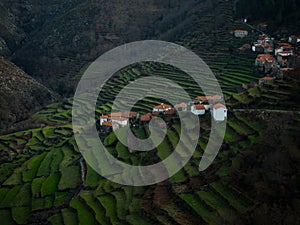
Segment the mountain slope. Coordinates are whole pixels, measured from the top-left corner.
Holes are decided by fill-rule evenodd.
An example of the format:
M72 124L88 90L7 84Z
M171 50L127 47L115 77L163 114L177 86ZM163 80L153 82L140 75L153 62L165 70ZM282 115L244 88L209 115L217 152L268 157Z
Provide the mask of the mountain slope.
M54 94L45 87L36 81L15 65L10 62L4 58L0 57L0 103L1 108L0 115L0 131L6 129L10 125L20 120L27 118L30 112L35 111L41 108L41 107L54 101Z
M42 12L49 9L54 1L47 2L43 5L29 4L32 9L32 17L28 23L29 29L23 42L14 52L12 56L13 62L22 67L26 72L45 85L61 94L69 96L73 91L76 81L74 78L82 68L85 65L92 61L106 51L124 43L140 40L157 38L181 24L187 20L186 24L179 29L176 29L176 35L188 28L191 32L192 26L185 26L192 24L192 13L196 7L199 14L211 11L212 7L211 1L206 0L198 1L189 0L185 1L181 0L161 2L156 0L126 1L112 0L114 1L79 1L75 4L63 6L64 10L52 15L37 15L34 9L38 6ZM171 34L167 39L173 38L174 34ZM39 19L39 23L33 22ZM25 31L25 27L20 25Z

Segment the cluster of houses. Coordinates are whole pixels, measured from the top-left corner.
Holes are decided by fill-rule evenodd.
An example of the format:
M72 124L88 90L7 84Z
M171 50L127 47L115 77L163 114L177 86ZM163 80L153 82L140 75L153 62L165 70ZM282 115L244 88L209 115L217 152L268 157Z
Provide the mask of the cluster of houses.
M189 111L195 115L199 116L201 115L205 115L206 112L210 110L213 117L215 121L221 122L226 120L227 116L227 110L226 106L219 102L222 100L222 96L218 95L213 96L199 96L194 99L190 102L186 103L175 104L174 107L163 103L159 105L154 106L151 112L144 115L140 115L136 112L116 112L106 115L101 115L99 119L100 119L100 126L105 127L112 127L115 129L129 125L130 123L138 120L142 123L148 123L151 119L156 117L160 115L168 115L172 116L178 111L183 112L187 112Z
M300 40L300 36L292 35L287 38L282 38L278 41L274 41L276 40L263 33L268 30L268 24L264 23L260 23L256 28L263 34L259 36L257 40L252 45L246 44L239 48L239 52L244 52L252 49L253 52L257 53L257 57L255 61L255 65L258 71L264 74L265 76L259 80L259 84L271 82L277 78L282 78L287 75L288 71L293 70L293 65L297 62L295 61L300 61L300 56L295 53L296 48L299 47ZM245 38L248 34L248 30L236 30L233 32L235 37L240 38ZM247 20L242 22L247 23Z
M261 35L257 41L252 47L252 51L256 52L258 53L257 57L255 61L255 65L259 71L267 75L259 80L259 84L268 82L272 82L276 78L283 78L289 70L293 70L293 65L299 56L294 52L295 48L300 41L300 37L293 35L288 38L282 38L275 46L274 42L274 38L270 38L265 35Z

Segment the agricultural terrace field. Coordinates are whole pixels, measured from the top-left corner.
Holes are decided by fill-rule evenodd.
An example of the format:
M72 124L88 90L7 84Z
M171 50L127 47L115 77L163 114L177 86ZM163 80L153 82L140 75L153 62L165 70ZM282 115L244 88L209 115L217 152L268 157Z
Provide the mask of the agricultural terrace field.
M164 206L154 205L159 214L153 215L145 209L141 211L145 195L154 187L128 187L115 184L101 177L81 159L81 155L77 151L70 126L48 127L16 133L0 137L1 154L5 160L0 166L1 175L0 202L0 210L4 224L22 224L33 223L46 220L52 224L146 224L168 223L167 221L176 221L181 224L188 224L188 219L181 218L179 214L187 214L190 208L193 212L193 218L198 218L211 224L209 217L216 221L230 221L235 218L236 214L242 213L252 205L251 201L241 195L234 189L224 186L219 182L213 182L203 191L192 192L178 191L179 187L189 186L192 177L203 177L205 173L199 173L197 167L210 130L203 129L202 136L193 158L183 169L170 179L169 184L159 184L171 188L169 194L173 198L179 199L179 202L171 202ZM250 144L251 140L242 140L238 137L240 133L256 136L259 134L236 116L230 120L230 138L226 137L226 142L233 143L231 139L235 138L234 142L238 149L223 149L219 155L213 167L218 169L215 179L227 175L230 169L232 152L241 151L246 142ZM147 157L142 154L130 154L128 149L117 141L110 145L111 153L128 163L140 163L140 157ZM170 130L165 140L157 149L157 156L164 159L174 148L171 143L176 143L178 138L178 126L174 125ZM142 126L137 132L147 132ZM227 210L231 212L232 216L226 215Z

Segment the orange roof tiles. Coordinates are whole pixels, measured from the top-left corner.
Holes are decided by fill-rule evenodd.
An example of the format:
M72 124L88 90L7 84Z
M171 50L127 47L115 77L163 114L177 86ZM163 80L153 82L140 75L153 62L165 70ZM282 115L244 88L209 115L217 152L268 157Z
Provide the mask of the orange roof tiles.
M207 97L205 96L197 96L197 99L201 101L206 101L207 99Z
M273 81L275 79L272 77L262 77L264 78L260 78L259 80L266 81Z
M198 104L194 105L195 110L205 110L205 108L203 104Z
M141 116L140 119L142 121L150 121L152 116L152 114L151 113L147 113L147 114Z
M112 127L113 125L113 123L111 122L102 122L104 123L101 125L106 126Z
M245 30L236 30L233 32L238 33L243 33L248 31Z
M207 100L221 100L222 98L222 96L220 95L214 95L212 96L206 96Z
M180 108L187 107L187 104L185 103L179 103L181 104L176 104L175 107Z
M258 61L265 62L265 61L270 63L275 62L275 59L272 55L268 54L259 54L256 59Z
M137 112L123 112L122 115L123 117L132 118L137 116Z
M169 105L163 103L160 105L155 106L152 108L159 109L169 109L173 108Z
M217 104L216 104L212 107L214 107L214 109L222 108L226 109L226 106L220 103L219 103Z
M175 114L175 110L176 109L172 108L171 109L165 112L165 114L170 115Z
M114 112L108 115L110 117L121 117L122 116L122 112Z
M269 25L266 23L260 23L259 26L262 27L267 27Z
M128 119L129 118L119 117L110 117L111 120L122 121L127 121Z

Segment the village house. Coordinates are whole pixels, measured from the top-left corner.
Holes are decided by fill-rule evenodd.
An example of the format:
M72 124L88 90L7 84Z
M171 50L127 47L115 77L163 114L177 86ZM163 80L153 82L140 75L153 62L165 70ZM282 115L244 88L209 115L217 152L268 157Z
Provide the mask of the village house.
M152 114L151 113L147 113L147 114L140 116L140 121L145 123L150 121L152 117Z
M108 115L104 115L100 116L100 126L110 126L117 125L121 127L127 126L129 123L129 121L137 118L137 113L135 112L114 112Z
M164 112L165 115L172 115L176 113L175 109L173 108L171 108L171 109Z
M241 54L246 52L247 51L251 50L251 45L249 44L245 44L243 45L239 48L238 49L238 53L242 53Z
M208 101L206 96L197 96L193 101L191 105L200 103L201 104L206 103L204 102L208 102Z
M205 106L201 104L194 104L196 105L192 105L191 110L191 112L195 115L204 115L205 113Z
M267 84L271 83L276 79L273 77L266 77L268 76L261 78L259 80L259 85L263 84Z
M223 97L220 95L215 95L211 96L197 96L193 101L192 103L191 101L191 107L194 104L213 104L221 100L222 100Z
M293 50L285 50L287 51L279 52L277 55L277 62L278 60L279 64L283 64L280 66L287 66L285 65L288 61L289 57L294 55Z
M255 66L257 66L258 67L260 71L267 72L269 72L275 64L276 67L276 61L274 57L270 54L259 54L256 59L255 62Z
M253 52L264 53L266 54L274 52L273 44L273 40L267 36L260 36L257 41L258 42L254 42L254 46L253 44L252 49Z
M129 122L129 119L128 118L120 117L110 117L110 121L113 123L117 124L122 127L127 126Z
M262 31L267 31L268 27L268 24L266 23L261 23L258 25L258 29Z
M279 43L277 48L275 50L275 55L279 55L277 54L283 52L288 51L292 51L294 49L292 45L288 43Z
M102 125L106 122L108 122L109 117L107 115L103 115L101 116L100 117L100 126L104 126Z
M285 78L288 74L289 72L295 70L292 68L280 68L280 70L278 74L278 78L282 78L281 79Z
M218 103L214 105L212 111L213 117L215 121L223 121L227 118L227 114L228 110L227 110L226 106L220 103Z
M222 96L217 94L217 95L210 96L206 96L207 101L211 104L213 104L223 99L223 97Z
M292 35L291 35L288 40L288 42L294 44L295 45L300 42L300 36Z
M153 112L156 113L164 113L173 109L173 107L169 105L162 103L161 104L153 107Z
M247 36L248 35L248 31L246 30L235 30L234 32L234 36L239 38L243 38Z
M174 106L177 111L187 111L187 104L185 103L179 103L181 104L177 104Z

